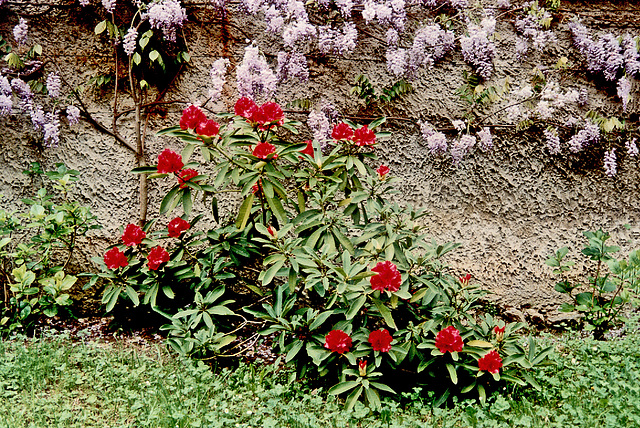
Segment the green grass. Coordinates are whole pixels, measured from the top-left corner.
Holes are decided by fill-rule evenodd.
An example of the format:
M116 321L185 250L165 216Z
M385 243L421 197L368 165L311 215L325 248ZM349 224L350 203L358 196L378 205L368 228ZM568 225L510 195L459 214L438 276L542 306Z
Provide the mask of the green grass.
M372 414L361 404L349 412L343 412L339 400L324 397L300 383L288 383L286 373L275 374L271 368L242 365L234 370L212 370L205 364L168 355L161 346L149 348L90 342L74 342L63 336L0 341L0 427L327 427L591 427L640 427L640 386L637 381L640 370L640 335L635 329L624 338L603 342L567 337L545 339L556 343L557 352L553 357L554 364L536 374L542 388L540 392L504 390L493 396L484 407L472 399L457 402L454 408L431 409L429 396L418 391L403 396L401 402L387 400L380 414Z

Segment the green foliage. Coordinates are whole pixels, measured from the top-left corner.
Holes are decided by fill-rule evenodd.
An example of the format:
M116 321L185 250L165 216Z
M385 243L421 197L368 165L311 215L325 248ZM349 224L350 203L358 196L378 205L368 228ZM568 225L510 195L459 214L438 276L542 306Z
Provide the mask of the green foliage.
M380 410L384 395L416 385L445 386L442 397L474 391L484 402L487 392L504 382L537 386L528 373L546 360L551 348L540 348L532 338L522 343L522 323L505 324L481 312L480 298L486 293L469 282L469 277L457 278L444 263L444 257L459 245L454 243L439 244L426 238L419 220L426 213L387 202L386 197L394 192L395 178L373 171L375 143L362 145L350 139L337 140L324 152L314 140L310 156L306 143L288 142L284 137L296 136L298 123L291 121L261 125L227 113L218 116L231 120L213 138L175 127L160 131L160 135L176 137L186 145L182 152L183 167L202 172L206 167L191 158L198 148L211 175L198 175L185 182L178 181L160 203L160 213L168 213L181 206L184 220L190 217L194 198L215 199L222 193L238 192L239 208L230 218L204 233L191 229L166 245L170 260L157 269L150 269L143 259L168 236L164 229L152 232L153 224L144 226L148 236L135 248L122 248L129 264L123 268L109 269L97 258L103 272L97 276L109 281L103 299L109 311L120 297L151 305L171 319L169 343L178 353L210 359L225 353L225 347L233 342L235 332L247 323L240 310L265 323L261 335L276 334L276 350L296 369L295 376L315 379L333 395L346 395L346 407L353 410L360 399L372 409ZM252 302L241 308L223 297L227 289L244 283L251 292L272 297L258 305ZM455 327L464 342L463 350L446 355L435 346L435 337L446 327ZM498 352L503 363L491 376L477 362L491 352ZM338 352L329 342L330 333L348 337L348 343ZM168 177L152 165L133 170L158 179ZM409 385L399 384L394 374L400 371L414 374ZM371 335L384 334L392 343L387 347L372 343ZM246 274L251 259L263 265L257 277ZM256 156L260 144L273 152ZM368 129L377 129L383 119L370 123ZM348 122L353 131L367 132ZM395 270L394 284L387 282ZM202 216L198 215L191 222L192 227ZM167 299L159 298L161 289Z
M570 260L564 260L568 253L568 248L564 247L548 257L545 263L553 268L553 273L561 276L561 281L556 284L555 290L570 297L573 304L564 303L560 309L564 312L576 312L582 316L581 321L586 329L592 331L596 339L604 339L604 333L626 320L621 314L622 308L631 303L636 305L640 275L640 258L638 250L630 252L628 261L624 259L618 260L611 255L619 251L619 247L606 245L606 241L611 238L608 233L599 230L595 232L589 231L583 233L589 244L581 252L595 265L584 282L572 282L566 273L576 264Z
M410 82L403 79L399 80L389 87L382 90L382 94L378 95L369 79L366 75L361 74L357 76L350 92L352 94L365 101L367 105L378 103L388 104L392 102L400 99L404 96L413 92L414 90Z
M0 331L4 332L28 328L42 314L49 317L57 315L61 309L69 306L72 302L68 293L77 280L75 276L65 274L65 270L72 258L77 240L90 230L98 228L95 216L91 213L89 208L72 199L69 194L79 176L78 171L68 169L62 164L56 164L56 170L43 172L39 163L35 163L24 173L43 178L44 186L38 190L34 197L21 200L29 209L19 213L0 210L0 278L1 292Z

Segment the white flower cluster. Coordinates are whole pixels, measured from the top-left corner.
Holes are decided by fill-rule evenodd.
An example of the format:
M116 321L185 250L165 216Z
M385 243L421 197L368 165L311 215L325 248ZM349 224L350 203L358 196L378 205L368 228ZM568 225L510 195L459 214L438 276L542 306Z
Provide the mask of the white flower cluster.
M268 100L276 91L277 80L276 76L269 66L265 58L261 55L257 46L250 45L246 47L242 63L237 67L236 74L237 86L240 97L247 97L255 100L261 96Z
M318 46L321 53L326 54L333 53L341 55L349 54L355 49L358 35L356 27L353 22L345 22L344 26L340 29L335 29L330 26L322 26L318 27Z
M51 98L57 98L60 96L61 86L61 81L60 77L57 72L51 72L48 76L46 81L46 85L48 93Z
M13 28L13 32L14 38L19 45L26 44L28 35L28 27L27 22L24 18L20 17L18 25Z
M524 59L529 51L530 47L537 51L541 51L547 44L555 42L556 38L554 34L551 30L545 30L543 22L551 22L551 14L543 8L537 9L535 13L531 10L525 7L526 14L519 16L515 21L515 28L518 35L516 38L516 55L519 60Z
M134 28L130 27L123 39L123 48L125 52L130 57L134 52L136 48L136 44L138 35L138 31Z
M323 142L329 139L332 130L330 121L326 114L321 111L312 110L308 115L307 124L312 131L313 132L314 140L321 142Z
M11 113L12 105L13 105L12 98L12 92L11 85L6 77L0 74L0 116L7 115Z
M454 47L455 39L453 32L442 29L439 25L429 25L421 28L416 32L411 49L397 48L398 37L397 32L389 30L387 33L387 38L389 42L389 47L386 53L387 69L396 76L400 76L407 74L414 77L420 67L430 67L445 56Z
M102 0L102 4L106 11L110 13L111 13L114 11L116 4L116 0Z
M225 78L226 72L230 62L227 58L218 58L213 64L211 68L209 73L212 85L212 87L209 91L209 96L213 101L218 100L221 96L222 90L226 80Z
M73 105L69 105L66 110L67 115L67 119L69 123L70 126L73 126L79 123L80 117L80 112L79 108Z
M480 25L469 23L468 26L467 35L461 36L460 41L464 60L471 65L479 76L486 80L490 78L493 70L493 58L495 54L495 44L489 39L495 31L496 18L490 17L486 17L481 21Z
M605 174L610 177L615 176L617 171L617 159L615 153L615 147L610 150L605 152L604 159L604 166Z
M309 74L306 57L298 51L288 52L282 51L278 53L277 77L279 81L283 81L291 79L297 79L304 82L308 80Z
M182 27L187 18L185 9L183 8L178 0L160 0L162 1L150 5L148 10L145 14L145 18L149 20L151 27L155 29L161 29L165 39L174 42L176 41L176 35L177 29Z

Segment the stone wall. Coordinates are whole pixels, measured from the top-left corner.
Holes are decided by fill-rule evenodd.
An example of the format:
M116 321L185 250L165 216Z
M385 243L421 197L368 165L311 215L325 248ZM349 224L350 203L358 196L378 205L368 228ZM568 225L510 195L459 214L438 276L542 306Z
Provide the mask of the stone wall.
M534 315L554 319L559 296L553 289L554 280L544 262L547 255L566 244L576 257L583 243L582 231L601 228L612 233L614 243L622 246L624 253L640 244L640 214L638 161L622 155L618 174L611 179L602 173L602 150L573 156L549 156L539 130L518 132L495 116L495 148L487 153L477 151L455 167L449 159L431 156L420 134L418 122L424 119L439 127L450 127L451 120L460 118L465 107L453 91L464 83L462 70L468 70L458 49L429 70L423 70L413 84L416 91L393 105L369 106L348 93L357 75L365 73L379 90L395 82L384 67L384 52L378 40L384 34L357 21L361 30L357 50L346 58L309 56L311 79L307 85L294 82L283 85L277 95L279 103L305 98L317 103L323 99L333 103L344 115L368 117L388 115L387 129L394 135L375 150L400 180L401 200L430 211L425 223L435 240L461 242L463 246L447 260L461 273L471 273L475 280L493 292L494 299L514 312L531 308ZM0 183L3 206L18 208L20 199L30 192L34 183L20 172L35 160L50 168L58 161L82 172L82 180L76 189L77 197L92 206L104 227L81 246L85 258L101 254L106 246L116 241L119 226L137 220L137 178L128 172L137 164L133 152L84 121L76 128L63 127L63 138L58 149L42 148L24 116L0 117L0 156L3 174ZM186 102L204 102L209 88L208 71L213 61L223 55L230 59L233 69L241 60L247 37L252 37L272 62L276 53L273 37L264 35L259 25L232 11L222 20L200 2L200 6L188 6L190 23L183 29L192 57L162 100L175 101L149 110L146 138L147 161L151 163L165 146L179 149L179 142L153 135L157 130L176 123ZM93 35L93 26L103 18L99 5L81 10L77 7L53 7L45 13L36 10L30 18L31 37L43 45L45 59L60 66L62 74L71 86L84 85L83 97L94 117L110 128L113 109L113 89L95 92L87 83L92 76L113 68L113 55L107 39ZM553 23L559 42L524 62L517 62L513 50L513 23L507 16L498 20L497 47L494 76L487 84L497 83L509 75L514 86L529 79L536 64L551 68L562 55L579 65L581 60L572 48L565 22L578 13L589 27L638 32L632 2L563 2L558 22ZM621 115L620 104L609 89L599 88L602 83L579 71L562 76L565 84L588 88L592 107L608 115ZM25 14L15 1L0 10L0 36L9 41L19 12ZM221 101L205 105L214 112L231 110L236 97L232 78ZM116 123L122 137L133 144L133 117L126 113ZM151 182L149 218L156 217L163 182ZM632 129L637 129L638 102L634 99L629 107ZM132 106L125 89L120 93L120 112ZM306 114L288 111L287 115L304 121ZM432 17L431 12L420 12L411 18ZM228 208L237 201L225 201ZM157 96L151 91L149 101Z

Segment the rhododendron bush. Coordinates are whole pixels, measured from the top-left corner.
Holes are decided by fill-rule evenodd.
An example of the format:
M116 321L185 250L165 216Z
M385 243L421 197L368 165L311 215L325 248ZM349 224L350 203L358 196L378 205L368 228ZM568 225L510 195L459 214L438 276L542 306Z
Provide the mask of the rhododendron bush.
M128 224L116 244L97 260L104 271L93 278L107 280L103 301L111 310L120 299L147 303L170 320L166 327L169 344L179 353L211 359L239 346L234 334L249 322L261 323L260 334L275 335L274 346L285 362L294 366L298 376L312 378L332 394L345 395L347 407L362 399L373 409L380 408L380 396L422 385L438 390L445 398L451 393L473 393L484 400L487 391L505 382L537 386L527 372L544 361L551 349L537 349L534 339L522 340L523 323L505 324L482 312L479 298L484 294L467 274L458 278L444 264L443 257L458 246L452 243L439 245L427 239L417 221L424 213L386 201L394 186L393 170L376 162L376 152L390 135L378 130L384 118L360 125L347 121L335 124L330 142L304 141L298 137L298 123L287 118L276 103L256 104L248 98L239 98L234 113L217 113L214 118L196 106L186 107L180 125L159 131L173 147L179 141L183 150L163 149L158 155L157 164L133 170L172 185L160 205L159 214L168 214L173 220L157 220L140 227ZM217 198L228 193L237 194L237 211L229 218L217 212ZM211 211L196 214L193 201L204 198ZM199 125L213 121L217 124L212 136ZM197 227L205 219L215 226ZM398 374L411 373L409 381Z

